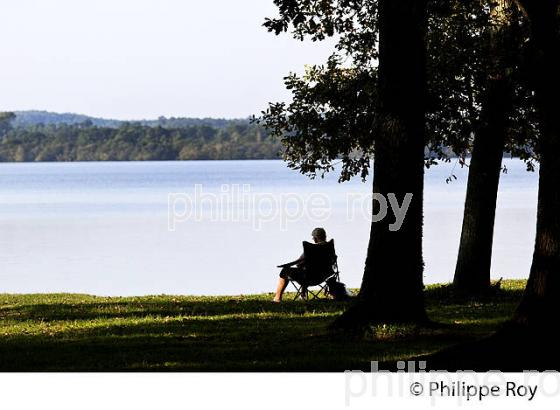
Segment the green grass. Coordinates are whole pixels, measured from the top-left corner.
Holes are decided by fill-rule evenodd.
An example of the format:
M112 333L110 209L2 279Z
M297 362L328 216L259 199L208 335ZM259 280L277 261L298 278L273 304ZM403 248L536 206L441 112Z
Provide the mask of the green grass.
M436 351L446 346L488 335L509 318L520 298L525 281L503 281L501 290L494 296L470 300L452 299L448 286L438 285L427 287L426 292L428 314L432 320L443 325L431 328L408 326L378 326L359 338L328 332L328 326L346 307L346 303L327 300L285 302L279 305L271 303L271 294L231 297L158 296L134 297L101 297L72 294L0 295L0 371L127 371L150 370L211 371L264 371L271 370L332 371L369 368L370 361L394 361Z

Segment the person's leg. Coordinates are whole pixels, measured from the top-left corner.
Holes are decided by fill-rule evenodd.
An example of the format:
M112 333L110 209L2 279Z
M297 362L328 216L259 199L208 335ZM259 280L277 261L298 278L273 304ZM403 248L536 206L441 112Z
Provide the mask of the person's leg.
M275 296L273 300L275 302L281 302L283 294L289 283L290 278L291 278L298 273L299 269L294 267L284 267L280 273L280 277L277 288Z
M273 300L275 302L281 302L283 294L285 290L288 285L288 280L282 277L280 277L277 288L275 296Z

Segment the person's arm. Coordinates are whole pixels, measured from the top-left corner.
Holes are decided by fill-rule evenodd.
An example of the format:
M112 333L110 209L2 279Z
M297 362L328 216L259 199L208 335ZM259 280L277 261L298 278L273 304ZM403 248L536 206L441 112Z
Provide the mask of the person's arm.
M296 265L300 266L303 265L305 259L304 258L304 254L302 254L297 260L284 264L276 266L280 268L286 267L290 267Z

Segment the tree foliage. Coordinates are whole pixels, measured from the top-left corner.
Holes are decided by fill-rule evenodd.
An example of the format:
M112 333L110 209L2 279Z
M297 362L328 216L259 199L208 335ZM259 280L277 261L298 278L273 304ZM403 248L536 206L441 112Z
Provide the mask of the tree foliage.
M387 126L387 121L379 116L376 93L378 44L377 0L275 0L280 16L265 20L265 27L276 34L288 31L297 39L309 38L316 42L329 36L338 39L333 54L325 64L307 67L304 75L289 74L285 79L285 85L292 93L292 102L271 103L258 120L275 136L281 139L285 147L284 156L290 167L312 177L334 170L335 163L342 162L340 180L348 180L356 174L364 178L369 174L370 160L374 154L376 128ZM475 131L482 126L481 107L489 76L493 72L496 59L490 47L490 37L496 32L495 21L492 16L495 0L460 1L432 0L429 4L427 39L428 101L426 123L428 134L428 146L426 150L426 163L429 167L436 159L448 160L453 154L463 158L469 153ZM527 22L515 7L504 9L503 16L511 23L503 26L500 38L504 55L499 60L506 66L513 93L514 110L508 122L507 150L528 160L534 157L534 141L537 133L533 96L524 85L524 49L528 35Z
M12 129L12 123L15 117L15 114L11 112L0 112L0 137L3 137L6 133Z

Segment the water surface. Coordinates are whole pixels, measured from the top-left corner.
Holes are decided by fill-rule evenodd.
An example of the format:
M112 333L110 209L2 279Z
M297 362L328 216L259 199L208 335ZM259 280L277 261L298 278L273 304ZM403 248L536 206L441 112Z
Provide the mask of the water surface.
M282 161L201 161L193 162L0 163L0 292L80 292L104 295L169 294L237 294L270 291L276 286L276 264L294 259L301 253L301 240L310 240L309 233L317 225L323 226L336 241L343 281L354 288L360 285L369 231L366 215L371 182L354 181L338 185L335 176L312 181L287 168ZM535 231L537 175L526 171L522 161L506 159L507 173L501 177L496 224L492 277L524 278L528 275ZM433 167L426 174L424 255L426 264L425 283L451 282L458 247L467 175L467 171L454 162ZM198 183L203 196L197 213L169 230L169 194L178 193L193 198ZM456 174L458 181L446 185L446 177ZM365 198L366 214L360 210Z

